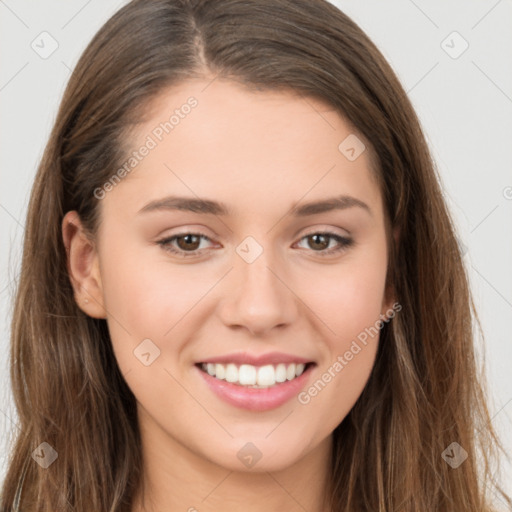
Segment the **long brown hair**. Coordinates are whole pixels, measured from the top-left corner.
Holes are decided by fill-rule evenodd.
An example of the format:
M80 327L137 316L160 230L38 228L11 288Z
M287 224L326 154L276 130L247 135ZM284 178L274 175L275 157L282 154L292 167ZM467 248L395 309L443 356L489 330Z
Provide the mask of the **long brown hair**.
M231 79L257 90L284 89L325 100L338 111L370 145L375 159L388 222L401 233L396 243L392 238L388 279L403 310L382 328L378 353L370 379L353 409L335 430L329 496L332 511L357 512L493 511L488 488L498 491L510 506L512 502L494 479L493 468L503 448L494 430L486 403L484 370L477 365L474 349L475 325L482 336L452 220L443 199L440 180L416 115L400 82L378 49L352 20L326 0L135 0L122 8L102 27L82 55L70 79L34 182L27 216L21 273L15 300L11 334L11 381L19 422L0 501L1 510L46 511L129 511L142 477L140 445L135 399L117 366L105 320L88 317L75 303L60 226L65 212L75 209L93 237L100 220L95 190L109 180L126 156L128 129L142 120L149 100L168 87L190 77L215 76ZM59 456L47 469L37 464L31 454L46 442ZM467 452L467 459L454 469L441 454L455 442Z

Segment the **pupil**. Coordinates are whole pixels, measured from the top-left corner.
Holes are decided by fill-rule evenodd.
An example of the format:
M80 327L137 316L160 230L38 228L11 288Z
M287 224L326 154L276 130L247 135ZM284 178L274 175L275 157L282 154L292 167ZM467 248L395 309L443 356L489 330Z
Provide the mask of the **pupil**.
M318 234L310 236L310 238L315 240L314 244L317 244L316 239L320 237L325 239L325 235L319 235ZM318 248L325 248L326 244L324 243L326 242L318 244L321 246Z
M183 249L190 249L194 250L198 247L190 247L190 244L197 246L198 244L196 240L196 243L190 241L191 238L195 238L197 239L199 238L195 235L186 235L178 238L178 245ZM186 240L185 245L179 242L183 241L181 240ZM184 245L183 247L181 246Z

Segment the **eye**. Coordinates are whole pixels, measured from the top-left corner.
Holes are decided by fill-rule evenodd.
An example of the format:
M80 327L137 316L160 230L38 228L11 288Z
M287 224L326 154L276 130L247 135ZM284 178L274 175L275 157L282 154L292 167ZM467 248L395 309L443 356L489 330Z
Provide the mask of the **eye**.
M164 239L157 242L163 249L174 254L176 254L181 257L197 256L198 247L200 244L201 239L210 240L209 238L204 235L197 233L181 233ZM177 242L178 250L173 246L173 242Z
M301 240L306 240L310 247L316 247L317 250L312 251L319 253L320 256L329 256L333 254L338 253L353 245L354 240L350 238L342 236L332 232L315 232L304 236ZM330 245L329 241L335 241L338 245L325 250Z
M201 240L211 241L209 237L199 233L182 233L168 237L156 242L159 245L165 250L184 258L189 257L197 256L206 249L200 248ZM315 253L319 253L320 256L328 256L340 252L353 245L354 240L337 234L332 232L313 232L301 238L301 241L306 240ZM329 248L330 241L334 241L338 244Z

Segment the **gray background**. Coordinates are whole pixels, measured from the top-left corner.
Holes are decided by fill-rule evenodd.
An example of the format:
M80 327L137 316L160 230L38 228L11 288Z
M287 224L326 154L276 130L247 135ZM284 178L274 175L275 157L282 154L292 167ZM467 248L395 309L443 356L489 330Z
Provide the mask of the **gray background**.
M429 1L423 0L361 1L339 0L334 3L352 17L379 47L397 73L419 115L441 175L446 198L459 230L459 239L466 251L465 258L485 334L485 344L477 345L480 361L485 360L491 397L490 406L496 427L503 437L508 451L512 452L512 287L512 108L512 4L511 0ZM81 52L106 19L126 2L98 0L48 1L0 0L0 141L0 235L1 239L0 268L0 480L4 478L9 432L17 428L8 377L9 326L13 294L20 265L23 228L30 188L66 83ZM512 467L503 461L503 473L507 491L512 494ZM57 48L50 56L44 55L57 43Z

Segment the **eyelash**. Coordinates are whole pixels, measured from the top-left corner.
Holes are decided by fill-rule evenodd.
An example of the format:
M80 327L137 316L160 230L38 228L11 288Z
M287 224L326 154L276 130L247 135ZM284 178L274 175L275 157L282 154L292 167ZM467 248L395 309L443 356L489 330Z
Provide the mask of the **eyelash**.
M316 235L319 235L327 237L336 241L340 244L337 248L332 248L327 250L317 251L312 251L317 253L322 257L326 257L340 252L348 248L354 244L354 240L350 238L344 237L332 232L313 232L303 236L300 240ZM164 250L184 258L198 256L201 250L188 251L178 250L170 245L174 240L190 235L202 238L203 239L210 240L208 237L199 233L185 232L157 241L156 243L161 246Z

